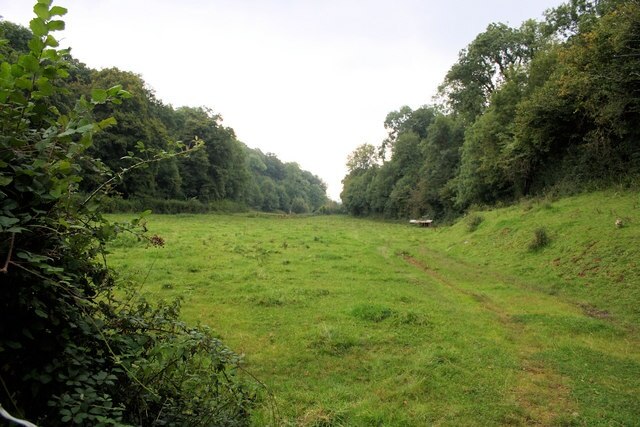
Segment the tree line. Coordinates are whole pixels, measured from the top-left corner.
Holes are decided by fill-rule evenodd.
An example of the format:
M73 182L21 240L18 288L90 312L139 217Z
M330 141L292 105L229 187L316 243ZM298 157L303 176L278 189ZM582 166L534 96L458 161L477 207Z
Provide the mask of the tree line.
M636 0L572 0L547 11L542 21L528 20L517 29L500 23L491 24L462 51L440 85L436 102L413 110L406 106L388 114L384 123L389 135L380 145L362 144L349 157L341 196L346 209L354 215L380 215L392 218L427 216L441 220L452 219L474 206L511 202L523 197L553 192L564 194L610 185L637 185L640 174L640 35L640 3Z
M308 171L302 170L298 164L282 162L276 155L251 148L238 140L232 128L224 126L220 115L205 107L185 107L175 108L160 101L139 74L114 68L94 70L69 55L66 59L70 62L69 75L62 83L62 89L52 102L63 114L74 108L74 102L79 96L91 97L93 88L108 88L118 84L131 95L119 105L101 104L93 111L97 121L113 116L116 123L96 136L90 154L101 161L115 173L127 168L138 159L157 151L170 149L174 142L180 141L188 145L198 141L203 143L202 149L194 151L190 156L171 158L127 173L122 180L115 181L113 189L125 200L196 200L204 204L225 200L258 210L303 213L316 211L327 204L326 185L321 179ZM7 21L0 21L0 30L9 42L2 48L7 55L18 55L28 52L28 43L32 37L31 30ZM79 190L89 193L100 183L100 174L86 167Z

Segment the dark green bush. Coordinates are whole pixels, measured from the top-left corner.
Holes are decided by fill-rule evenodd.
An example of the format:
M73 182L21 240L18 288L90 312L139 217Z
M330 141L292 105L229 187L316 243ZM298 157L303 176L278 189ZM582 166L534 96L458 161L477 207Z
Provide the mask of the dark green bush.
M106 243L127 229L153 244L162 244L161 236L146 237L139 229L141 217L126 223L113 223L102 217L102 191L122 175L102 171L103 183L88 197L77 194L82 168L89 164L97 172L102 166L86 154L95 134L115 122L110 118L96 123L92 114L95 107L108 103L119 104L130 95L119 86L93 90L90 99L80 98L72 109L55 106L61 80L69 76L68 51L59 50L51 32L65 27L59 19L67 10L46 0L40 0L34 8L37 16L30 22L33 36L27 53L12 53L0 66L0 269L0 406L14 415L45 426L73 425L246 425L254 396L235 377L240 359L204 328L191 328L179 321L179 304L161 304L155 308L130 296L120 301L114 296L115 276L106 263ZM165 152L148 153L147 160L131 157L139 165L169 157Z
M545 228L541 227L534 230L532 239L529 243L528 248L531 251L536 251L541 249L545 247L549 244L551 240Z

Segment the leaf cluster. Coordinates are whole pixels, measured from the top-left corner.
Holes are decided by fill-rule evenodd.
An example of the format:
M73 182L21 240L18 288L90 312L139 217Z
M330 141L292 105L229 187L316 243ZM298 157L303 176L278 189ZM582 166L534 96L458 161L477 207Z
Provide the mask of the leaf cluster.
M30 22L31 37L26 53L5 49L0 64L0 378L0 405L15 415L45 425L148 425L160 423L164 425L245 425L252 397L233 375L240 360L206 329L189 327L178 321L178 303L153 307L144 302L119 302L114 296L115 275L107 266L106 242L126 230L143 236L141 217L127 223L113 223L102 217L100 197L120 176L110 174L101 163L88 155L96 135L117 123L112 117L96 118L96 110L106 105L119 104L131 95L119 85L93 90L89 97L81 96L70 109L55 102L63 96L73 65L66 50L59 50L55 32L65 28L61 18L67 11L48 0L39 0L34 9L36 17ZM78 191L87 164L101 176L102 184L92 193L82 198ZM138 149L147 159L131 154L132 168L173 156L160 150L148 152L142 144Z

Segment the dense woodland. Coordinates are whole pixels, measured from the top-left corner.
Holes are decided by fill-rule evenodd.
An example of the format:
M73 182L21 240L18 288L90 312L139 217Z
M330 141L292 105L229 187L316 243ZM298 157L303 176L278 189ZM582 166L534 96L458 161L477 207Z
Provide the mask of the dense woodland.
M528 20L516 29L503 24L491 24L463 50L440 86L436 103L413 110L408 107L389 113L384 124L389 136L378 146L363 143L349 156L342 197L345 208L354 215L380 215L392 218L427 216L441 220L452 218L475 206L510 202L522 197L552 192L564 194L610 185L637 185L640 173L640 4L637 0L573 0L546 12L543 22Z
M140 76L134 73L113 68L98 70L91 69L69 56L72 66L63 84L66 93L58 94L54 103L63 113L73 108L75 100L80 96L89 97L93 88L108 88L119 84L132 96L120 105L101 105L94 112L97 121L113 116L117 123L96 136L91 154L117 173L156 150L168 150L176 140L191 145L196 140L203 142L203 149L195 151L189 156L170 158L130 172L114 182L114 189L122 200L142 199L153 207L162 207L160 200L187 200L209 204L224 200L259 210L301 213L316 211L327 204L326 184L318 177L302 169L295 163L284 163L273 154L250 148L237 139L232 129L223 125L221 116L204 107L185 107L175 108L160 101ZM0 29L9 42L3 49L15 55L28 52L28 43L32 35L30 30L6 21L0 21ZM84 172L80 190L89 193L101 182L88 167ZM119 207L126 207L128 203L118 203Z

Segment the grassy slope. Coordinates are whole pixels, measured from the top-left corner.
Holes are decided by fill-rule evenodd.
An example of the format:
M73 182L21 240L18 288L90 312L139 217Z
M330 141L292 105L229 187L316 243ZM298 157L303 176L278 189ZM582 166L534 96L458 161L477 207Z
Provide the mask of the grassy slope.
M467 221L461 221L453 227L438 230L437 236L429 241L432 248L460 260L488 266L495 270L530 279L535 287L548 293L563 295L586 305L595 305L594 314L599 310L606 311L618 319L636 325L640 323L640 223L640 193L629 193L599 192L555 201L545 200L527 201L511 208L475 213L484 219L475 232L468 232ZM544 227L551 240L550 244L541 250L532 251L527 248L534 237L534 229ZM615 226L616 219L622 219L623 227L619 228Z
M302 218L233 216L153 216L149 227L167 240L166 248L147 249L123 237L115 248L111 263L124 269L153 298L185 297L185 318L211 324L236 351L246 353L247 368L265 382L276 396L278 424L317 425L502 425L507 424L634 425L640 417L640 340L638 332L640 205L638 194L599 193L552 202L530 202L507 209L479 213L484 219L475 232L468 231L465 222L435 230L339 217ZM552 243L534 253L526 249L536 227L545 226ZM256 425L270 424L270 399L255 415ZM615 219L622 218L626 227L615 228Z

